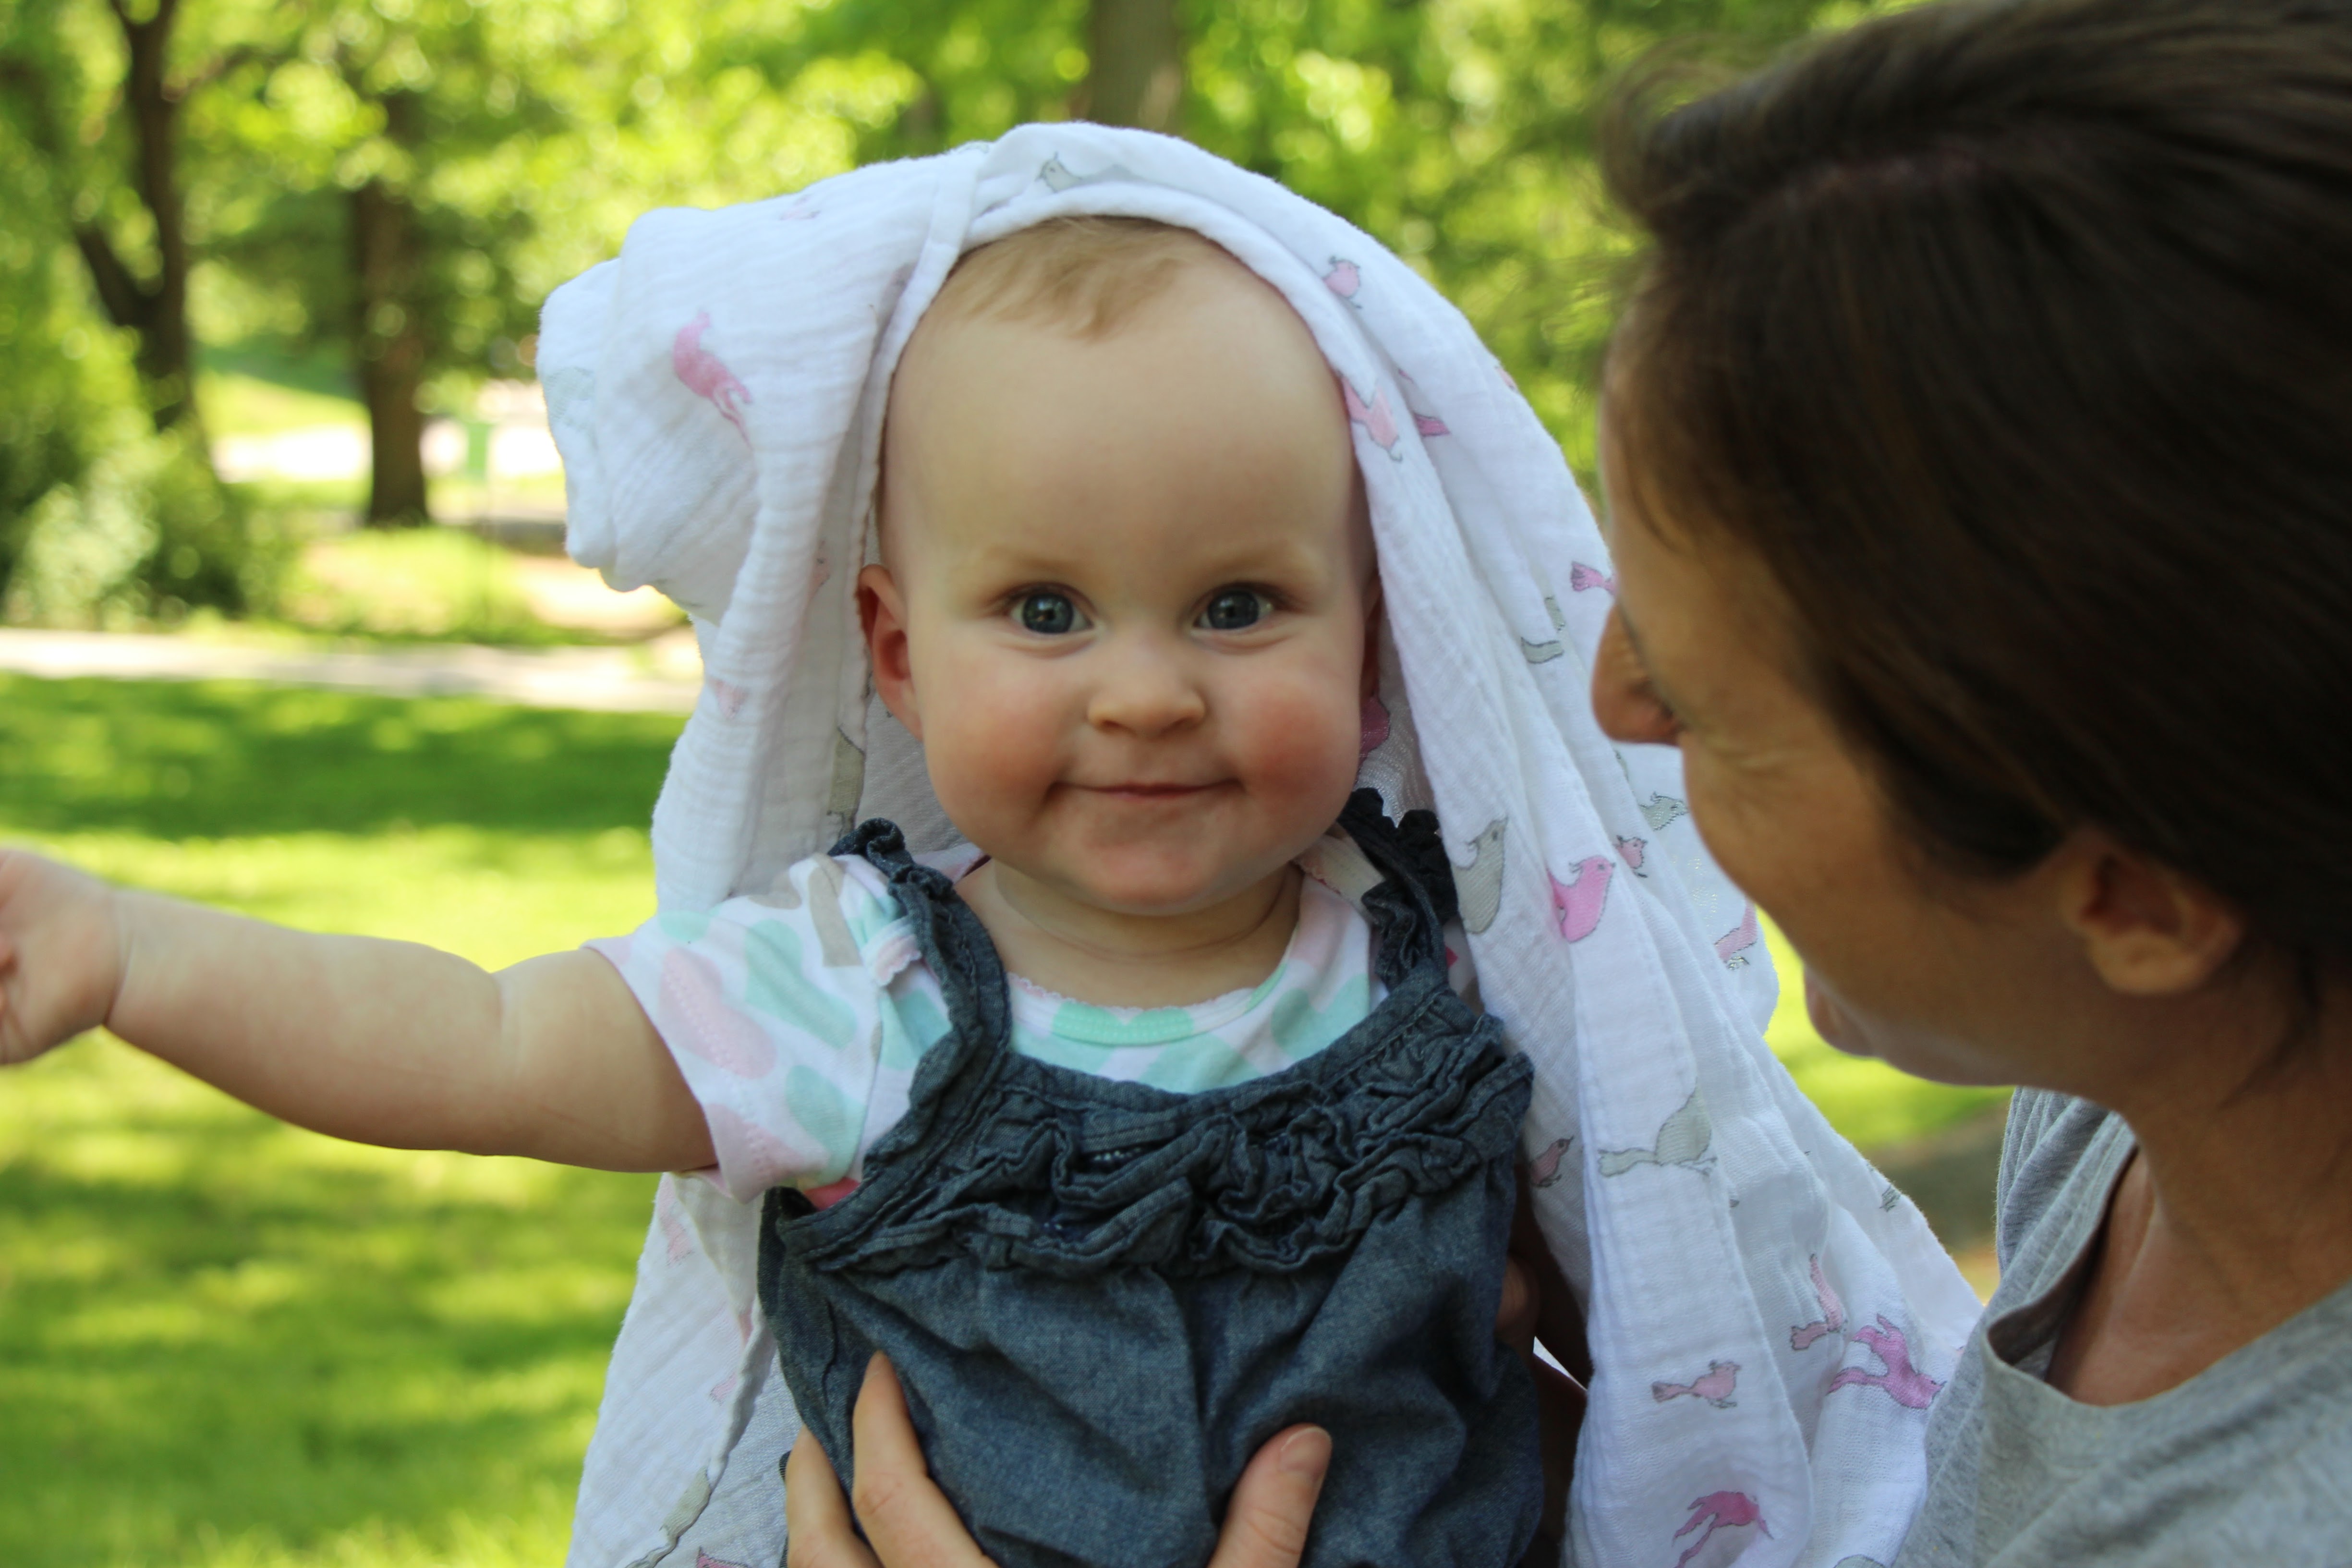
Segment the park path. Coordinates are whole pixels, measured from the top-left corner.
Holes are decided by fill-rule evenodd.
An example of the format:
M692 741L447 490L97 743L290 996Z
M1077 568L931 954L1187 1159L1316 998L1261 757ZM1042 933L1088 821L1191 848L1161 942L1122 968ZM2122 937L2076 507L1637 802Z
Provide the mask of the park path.
M47 679L96 678L177 680L235 679L344 689L395 696L467 696L541 708L684 713L692 710L701 684L690 632L682 630L657 640L649 655L632 647L584 647L521 650L457 645L424 645L362 650L327 650L227 645L173 636L0 628L0 670Z

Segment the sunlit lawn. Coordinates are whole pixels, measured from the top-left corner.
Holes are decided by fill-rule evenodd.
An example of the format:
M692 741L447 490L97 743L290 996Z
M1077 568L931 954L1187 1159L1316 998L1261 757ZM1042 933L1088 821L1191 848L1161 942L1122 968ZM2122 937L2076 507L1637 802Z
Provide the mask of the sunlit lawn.
M646 1218L651 1181L496 1161L363 1150L283 1128L110 1040L93 1039L0 1079L0 1568L555 1568L566 1544L572 1492ZM452 700L411 701L250 686L37 681L0 676L0 836L30 841L110 876L306 926L424 939L496 964L632 926L650 910L650 863L643 830L679 720L557 713ZM1832 1052L1811 1035L1792 984L1772 1039L1805 1087L1865 1147L1916 1136L1998 1098L1943 1089Z
M577 1470L646 1215L652 1181L496 1161L370 1151L285 1129L111 1041L89 1040L0 1080L0 1563L9 1568L548 1566L561 1563ZM678 721L238 687L0 680L0 828L110 875L302 924L431 940L495 964L635 924L651 905L645 821Z

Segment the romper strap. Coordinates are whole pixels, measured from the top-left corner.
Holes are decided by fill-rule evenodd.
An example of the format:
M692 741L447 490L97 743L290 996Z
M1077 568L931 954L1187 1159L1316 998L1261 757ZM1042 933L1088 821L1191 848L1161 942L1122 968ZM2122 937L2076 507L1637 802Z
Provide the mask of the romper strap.
M913 859L897 824L876 817L860 824L834 846L833 855L861 857L885 875L903 914L911 921L920 952L941 988L951 1025L951 1042L925 1053L911 1087L909 1110L877 1146L875 1152L917 1142L929 1128L938 1094L972 1062L984 1076L994 1071L993 1062L1010 1052L1012 1028L1009 993L1002 961L983 926L945 874Z
M1391 824L1379 792L1367 788L1353 792L1338 822L1385 880L1364 895L1361 905L1381 935L1374 971L1384 984L1395 988L1414 970L1427 963L1444 969L1444 922L1459 917L1450 861L1445 855L1433 813L1409 811L1400 824Z

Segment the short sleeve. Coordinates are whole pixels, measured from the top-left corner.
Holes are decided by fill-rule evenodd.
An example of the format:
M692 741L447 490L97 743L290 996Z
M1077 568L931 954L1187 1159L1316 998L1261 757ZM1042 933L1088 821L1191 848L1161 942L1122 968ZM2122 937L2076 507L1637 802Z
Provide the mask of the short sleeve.
M627 936L586 944L614 965L670 1051L707 1118L718 1162L715 1183L731 1196L744 1202L774 1186L824 1187L852 1176L866 1138L885 1034L886 986L913 951L893 901L827 857L794 865L764 896L734 898L707 912L667 911Z

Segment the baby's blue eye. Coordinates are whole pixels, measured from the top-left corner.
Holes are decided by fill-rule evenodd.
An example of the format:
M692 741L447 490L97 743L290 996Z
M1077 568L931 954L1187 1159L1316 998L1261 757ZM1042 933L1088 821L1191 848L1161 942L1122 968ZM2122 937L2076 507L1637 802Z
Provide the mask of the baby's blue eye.
M1251 589L1233 588L1220 591L1210 599L1200 616L1200 624L1211 630L1228 631L1245 629L1256 624L1272 607L1265 595Z
M1081 622L1076 609L1066 595L1050 591L1039 591L1024 595L1015 605L1015 617L1024 630L1037 635L1058 636L1076 630Z

